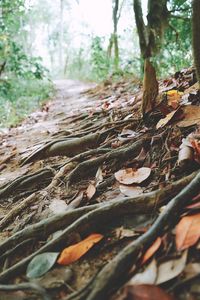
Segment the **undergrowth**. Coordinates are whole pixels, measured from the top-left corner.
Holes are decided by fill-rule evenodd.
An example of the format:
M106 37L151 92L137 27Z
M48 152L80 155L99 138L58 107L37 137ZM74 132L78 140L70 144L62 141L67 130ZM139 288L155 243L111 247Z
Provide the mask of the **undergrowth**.
M50 97L53 95L54 91L52 82L48 80L24 79L20 78L21 79L12 78L14 79L4 80L0 81L0 127L9 127L15 125L28 115L28 114L36 109Z

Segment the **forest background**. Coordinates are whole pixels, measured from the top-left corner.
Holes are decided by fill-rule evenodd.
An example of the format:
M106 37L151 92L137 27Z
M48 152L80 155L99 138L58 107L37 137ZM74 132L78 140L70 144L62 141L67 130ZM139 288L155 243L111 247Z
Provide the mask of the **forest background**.
M123 77L142 78L144 57L141 47L141 36L139 42L137 21L135 17L137 8L133 4L139 3L143 12L143 20L146 28L149 21L147 14L147 1L117 0L103 0L99 1L89 0L59 0L55 1L47 0L1 0L0 5L0 128L14 125L40 105L54 93L52 79L65 78L99 82L108 79L117 80ZM183 68L187 68L192 65L191 28L191 2L182 0L159 1L163 8L167 3L167 24L163 30L156 52L152 59L157 72L158 77L163 78ZM155 24L159 28L164 24ZM156 7L153 14L155 18Z

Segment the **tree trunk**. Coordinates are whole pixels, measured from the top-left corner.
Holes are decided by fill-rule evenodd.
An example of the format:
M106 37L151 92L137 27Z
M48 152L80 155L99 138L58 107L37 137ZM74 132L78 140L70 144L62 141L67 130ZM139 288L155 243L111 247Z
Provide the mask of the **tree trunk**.
M194 61L196 69L197 78L199 83L200 83L200 1L198 0L193 0L192 3L193 14L192 17L192 24L193 42L193 49Z
M142 0L134 0L133 5L134 10L135 18L136 25L139 38L139 42L141 54L141 57L144 59L148 56L146 52L148 42L147 41L147 29L144 23L142 10L141 1Z
M60 24L59 41L59 66L61 74L62 76L63 74L63 37L64 33L63 18L64 2L64 0L60 0Z
M146 114L154 109L156 103L156 99L158 95L158 83L156 77L156 71L152 64L148 58L145 59L144 68L144 74L143 85L143 89L142 110L142 115L145 116Z
M119 4L119 0L115 0L114 2L113 13L113 21L114 29L112 37L114 48L114 64L115 70L116 72L119 68L119 55L118 38L118 31L117 33L118 27L117 29L118 25L119 18L118 16Z

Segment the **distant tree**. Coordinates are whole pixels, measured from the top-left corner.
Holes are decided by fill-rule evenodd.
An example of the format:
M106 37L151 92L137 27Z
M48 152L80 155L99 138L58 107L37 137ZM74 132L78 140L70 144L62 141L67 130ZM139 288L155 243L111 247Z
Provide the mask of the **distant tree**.
M113 13L112 17L113 23L113 34L112 32L109 42L108 51L108 55L111 59L112 54L112 50L114 47L114 63L115 71L118 71L119 67L119 53L118 34L118 25L121 14L122 8L123 8L124 0L120 1L121 0L113 0Z

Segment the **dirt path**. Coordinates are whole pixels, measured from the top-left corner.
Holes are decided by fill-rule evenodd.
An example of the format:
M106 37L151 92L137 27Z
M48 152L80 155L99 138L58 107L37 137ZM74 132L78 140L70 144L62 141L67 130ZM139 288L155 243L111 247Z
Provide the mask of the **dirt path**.
M88 107L93 105L93 101L80 94L92 86L91 84L84 84L77 81L65 80L55 81L55 96L53 99L46 103L42 110L39 110L29 115L19 126L0 132L0 185L4 184L18 176L26 174L31 169L28 167L19 167L19 163L22 158L27 155L35 149L36 149L46 140L47 140L57 133L64 130L73 130L73 124L68 125L68 124L73 116L86 112ZM38 165L33 168L37 169Z

